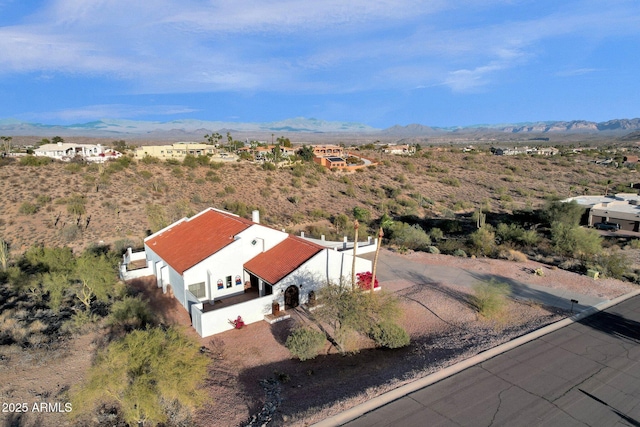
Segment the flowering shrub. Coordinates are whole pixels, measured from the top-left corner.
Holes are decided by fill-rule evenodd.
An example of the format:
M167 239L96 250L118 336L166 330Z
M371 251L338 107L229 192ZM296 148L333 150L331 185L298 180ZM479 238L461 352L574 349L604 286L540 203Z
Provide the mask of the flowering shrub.
M237 319L236 319L232 321L230 319L229 323L231 323L234 327L236 329L241 329L245 324L241 316L238 316Z
M356 274L357 280L357 285L360 289L365 290L371 290L372 274L371 272L366 272L364 273L360 273ZM374 288L378 288L379 286L379 282L377 276L374 284Z

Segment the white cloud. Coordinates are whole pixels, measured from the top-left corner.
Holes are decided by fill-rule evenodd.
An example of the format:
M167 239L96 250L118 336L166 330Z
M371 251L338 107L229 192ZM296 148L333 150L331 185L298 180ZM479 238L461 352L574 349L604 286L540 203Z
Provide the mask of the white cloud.
M596 72L601 70L594 68L580 68L576 69L572 69L560 71L556 73L557 76L564 77L571 77L575 76L584 75Z
M165 115L169 116L177 114L188 114L199 110L179 105L167 105L141 106L118 104L105 104L103 105L91 105L75 108L65 109L43 113L33 114L20 118L32 120L40 120L47 121L52 120L61 121L69 123L77 121L94 120L97 118L124 119L131 119L137 117L144 117L150 115Z
M255 0L236 1L230 0L157 0L153 2L136 2L120 0L55 0L20 23L0 29L0 74L32 72L50 74L106 76L127 81L135 93L198 92L228 90L350 91L363 89L446 85L457 91L475 90L493 81L494 73L520 66L545 51L543 46L567 35L599 39L640 32L640 13L629 13L639 8L629 1L611 2L604 11L597 2L552 4L549 13L514 19L512 14L519 6L511 1L457 0L355 0L351 1ZM487 22L474 19L473 10L494 10L506 13ZM459 13L464 26L449 17Z

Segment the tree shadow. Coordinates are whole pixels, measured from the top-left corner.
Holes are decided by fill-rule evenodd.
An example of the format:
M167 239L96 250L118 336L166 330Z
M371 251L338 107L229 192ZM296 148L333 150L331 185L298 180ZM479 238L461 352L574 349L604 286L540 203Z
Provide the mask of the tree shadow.
M440 293L472 308L472 297L467 293L462 292L427 277L425 275L414 272L407 272L412 282L416 284L419 288L416 288L412 293L418 293L420 288L426 288ZM401 292L397 293L401 295Z
M271 332L276 341L281 345L285 345L287 339L292 332L294 330L298 323L295 319L288 319L281 321L277 322L270 325Z
M640 344L640 322L626 318L618 314L605 311L603 311L580 320L579 323L617 338L625 339L637 344Z
M520 282L504 276L488 274L484 274L468 271L469 274L480 282L490 282L492 280L507 284L510 288L511 292L510 296L515 299L532 301L537 303L544 307L549 311L552 311L548 308L553 307L568 312L580 312L591 307L588 305L572 302L572 300L555 295L541 290L532 288Z

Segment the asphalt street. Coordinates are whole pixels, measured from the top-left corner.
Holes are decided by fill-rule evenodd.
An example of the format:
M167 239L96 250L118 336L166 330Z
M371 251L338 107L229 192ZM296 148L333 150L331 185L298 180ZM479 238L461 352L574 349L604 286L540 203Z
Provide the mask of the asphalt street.
M635 297L501 354L434 384L406 395L343 425L350 427L395 426L558 426L640 426L640 297Z

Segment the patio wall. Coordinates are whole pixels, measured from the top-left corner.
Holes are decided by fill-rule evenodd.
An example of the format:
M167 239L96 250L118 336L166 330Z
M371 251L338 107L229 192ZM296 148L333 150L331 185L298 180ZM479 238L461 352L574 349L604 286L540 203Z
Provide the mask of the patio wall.
M240 315L245 323L248 324L264 320L264 316L270 313L274 295L270 295L264 297L255 299L223 308L217 309L203 313L201 303L191 305L191 310L192 324L200 336L205 337L229 330L235 328L229 321L234 320Z

